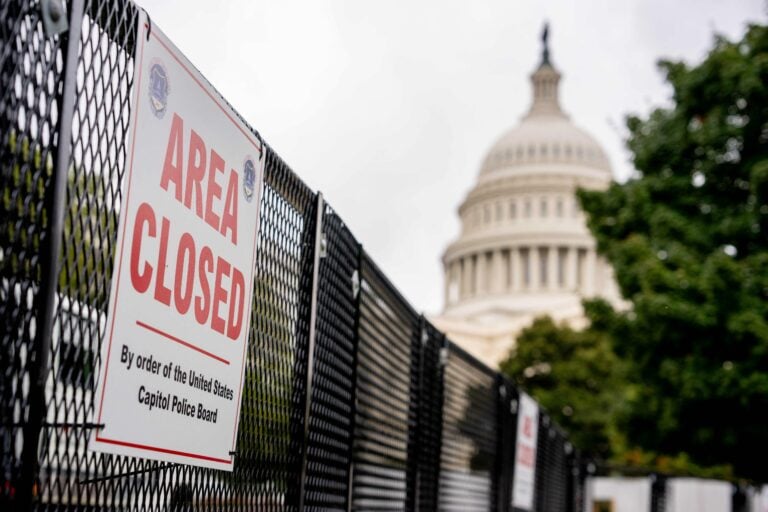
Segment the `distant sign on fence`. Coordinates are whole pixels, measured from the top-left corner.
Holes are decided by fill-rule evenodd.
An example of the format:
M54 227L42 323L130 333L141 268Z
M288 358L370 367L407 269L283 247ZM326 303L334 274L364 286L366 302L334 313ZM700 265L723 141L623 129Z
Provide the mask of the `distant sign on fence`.
M532 511L534 504L536 465L536 456L538 436L539 410L537 403L528 395L524 393L520 393L516 442L513 487L513 495L512 506L523 510Z
M94 450L228 470L233 468L249 329L264 155L262 144L159 29L142 17L139 30L132 115L117 242L106 333L96 399L96 421L104 426L91 437L90 447Z

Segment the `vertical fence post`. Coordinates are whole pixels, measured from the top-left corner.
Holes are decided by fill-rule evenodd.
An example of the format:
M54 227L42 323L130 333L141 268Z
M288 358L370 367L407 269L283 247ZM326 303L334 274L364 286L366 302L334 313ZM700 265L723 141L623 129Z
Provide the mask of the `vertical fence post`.
M577 469L577 452L569 441L565 441L564 451L566 455L565 460L567 474L566 487L566 512L577 512L575 507L577 494L578 494Z
M40 248L41 275L40 288L35 296L36 332L31 353L29 408L23 431L22 463L19 490L21 510L31 510L35 497L35 483L39 467L39 439L46 413L45 384L47 380L53 325L57 305L56 299L66 203L67 177L71 153L72 125L76 100L76 76L84 8L84 0L73 0L69 7L69 32L61 35L62 47L67 48L63 63L62 82L57 102L60 106L57 131L57 145L50 185L45 192L45 209L48 213L48 224Z
M415 429L415 445L413 471L413 491L409 497L408 510L422 510L423 505L428 511L437 509L440 465L440 444L442 429L443 372L440 363L440 348L443 338L434 336L435 332L422 314L419 323L418 375L417 380L417 415Z
M424 386L423 377L423 350L425 331L425 320L421 315L417 326L411 334L411 359L410 364L411 382L409 392L410 409L416 411L408 427L406 482L406 494L405 509L411 511L417 510L419 487L419 468L421 444L420 439L422 415L422 409L421 398Z
M650 475L651 485L651 512L666 512L667 478L663 475L653 474Z
M514 494L514 485L517 449L518 420L520 395L519 390L513 386L509 402L509 411L511 423L511 434L513 438L510 444L509 458L509 490L508 501L509 511L513 510L512 502Z
M351 512L353 505L354 469L354 448L357 408L357 373L360 335L360 325L362 294L362 261L363 247L359 242L356 246L357 250L356 267L352 284L355 297L354 343L353 349L352 380L350 420L351 437L348 448L348 458L349 464L348 473L347 504L346 508L347 512Z
M576 484L578 489L574 508L574 512L583 512L587 510L587 505L590 498L588 483L590 469L593 467L589 461L582 452L578 452L576 464L577 464Z
M499 373L497 379L497 452L494 477L496 510L500 512L508 512L511 507L511 492L514 446L516 434L516 426L513 402L516 398L514 392L514 387Z
M438 364L440 375L440 427L439 450L437 456L437 463L438 467L437 472L436 495L435 500L435 510L439 509L441 500L443 461L443 440L446 430L445 400L446 394L446 375L449 356L449 340L447 336L443 335L440 342L438 352Z
M310 426L309 421L311 406L314 369L315 343L317 331L317 307L320 258L323 252L324 239L323 234L324 202L322 194L318 191L317 196L315 233L313 261L313 267L309 330L305 395L304 426L302 450L302 457L299 487L299 510L303 511L305 507L305 494L308 458L309 430Z
M424 415L425 413L422 401L425 383L424 368L425 345L429 339L426 330L426 322L423 315L419 317L418 332L413 334L417 339L417 359L415 363L416 379L416 388L410 400L416 403L416 412L415 423L411 425L409 434L408 461L409 471L407 487L406 510L417 511L420 498L420 481L422 477L421 464L421 453L424 448L422 440Z
M731 508L732 512L750 512L749 502L749 488L742 484L738 483L732 483L731 486L732 490L731 503L732 507Z
M441 353L443 347L446 343L446 335L440 334L436 339L432 348L430 368L434 371L433 375L434 379L432 386L433 392L425 400L425 407L429 407L433 413L430 417L431 425L434 429L435 438L433 440L435 449L426 460L425 464L433 467L431 484L431 494L426 505L431 505L431 510L437 510L439 503L441 467L444 396L444 377L445 371Z
M505 433L507 420L507 416L504 405L507 400L507 390L503 379L499 373L496 377L497 409L496 428L496 455L494 468L493 489L494 494L495 510L499 512L506 512L505 501L506 487L503 476L505 472L506 461L503 460L504 456L506 441L506 437Z
M548 446L547 446L549 426L549 418L541 409L539 413L537 440L536 446L535 459L534 492L534 510L544 510L547 487L548 469L547 458Z

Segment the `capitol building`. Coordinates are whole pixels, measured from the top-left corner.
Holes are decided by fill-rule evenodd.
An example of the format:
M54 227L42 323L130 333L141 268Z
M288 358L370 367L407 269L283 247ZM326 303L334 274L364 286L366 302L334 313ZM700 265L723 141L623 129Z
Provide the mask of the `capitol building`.
M533 97L530 108L518 125L506 132L491 146L484 159L476 182L458 209L461 225L459 236L446 248L442 258L445 282L445 305L442 313L432 318L435 325L466 350L494 368L506 357L520 331L538 316L547 315L578 328L585 324L581 299L600 296L617 305L621 303L610 265L596 254L596 244L588 229L576 197L576 189L604 190L611 184L612 174L608 159L597 141L573 122L559 105L558 92L561 75L550 60L546 27L543 36L544 47L540 64L531 77Z

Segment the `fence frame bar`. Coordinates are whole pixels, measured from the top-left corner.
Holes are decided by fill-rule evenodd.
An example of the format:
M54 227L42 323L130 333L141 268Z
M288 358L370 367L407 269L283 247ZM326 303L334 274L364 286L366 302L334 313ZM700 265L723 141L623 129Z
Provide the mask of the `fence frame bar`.
M19 486L20 510L31 510L35 497L35 482L40 463L38 449L39 439L46 413L45 385L48 375L58 284L58 277L61 266L60 255L62 244L67 195L67 177L72 149L72 127L76 104L77 70L84 10L84 0L72 0L68 8L69 29L60 35L62 47L66 47L62 65L63 82L57 100L61 107L57 121L56 153L50 187L45 196L44 208L49 212L49 224L40 248L41 285L35 297L35 310L38 321L32 354L34 363L30 369L29 409L26 423L23 429L23 440L21 469Z
M349 444L348 458L349 462L347 487L347 512L352 512L353 506L354 470L354 450L356 426L357 406L357 379L358 359L360 336L360 325L362 294L362 268L363 246L358 242L356 245L357 252L356 265L356 272L353 277L353 281L352 285L356 286L355 307L354 334L353 361L352 382L351 397L350 426L352 434Z
M511 510L512 477L514 469L514 457L517 429L517 420L516 408L513 413L513 403L518 397L513 385L506 380L501 374L497 374L498 415L497 420L497 453L496 464L494 469L495 475L494 481L495 491L496 510L500 512L507 512Z
M313 264L310 316L307 356L306 387L305 391L306 395L304 417L304 426L302 450L302 460L299 487L300 491L299 500L299 511L305 511L305 499L310 425L309 420L311 412L312 387L314 372L315 345L317 332L317 313L319 270L320 259L322 255L324 239L323 235L324 199L320 191L316 196L316 217Z

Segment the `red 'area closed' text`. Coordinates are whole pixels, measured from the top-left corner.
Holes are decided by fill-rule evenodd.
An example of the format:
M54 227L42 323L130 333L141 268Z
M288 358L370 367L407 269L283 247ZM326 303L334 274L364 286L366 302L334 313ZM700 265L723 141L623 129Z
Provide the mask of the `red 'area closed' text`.
M143 201L136 210L132 232L130 266L131 283L137 292L146 294L152 287L153 299L167 306L173 307L182 315L192 315L196 322L234 340L238 338L242 330L245 286L243 272L224 258L218 255L207 245L198 246L192 234L186 231L181 234L175 254L167 248L173 223L166 216L158 218L152 205ZM235 247L237 246L238 174L233 168L229 171L225 190L219 180L224 175L225 161L212 147L209 153L203 138L194 130L190 130L186 153L184 149L185 136L183 119L177 114L173 115L159 186ZM147 238L158 238L157 253L151 254L142 250L142 242ZM173 282L167 283L166 271L172 269ZM196 294L195 280L200 285Z
M525 445L519 444L517 448L517 458L520 464L527 467L533 467L534 463L535 451L533 447Z

